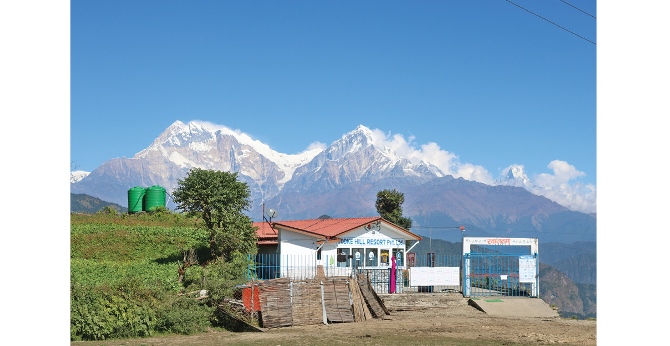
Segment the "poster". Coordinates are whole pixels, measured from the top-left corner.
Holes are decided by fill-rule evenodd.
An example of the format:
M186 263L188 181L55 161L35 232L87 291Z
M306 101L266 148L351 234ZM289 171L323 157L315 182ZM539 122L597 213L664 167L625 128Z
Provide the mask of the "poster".
M524 283L535 283L537 274L536 275L536 270L537 266L535 257L532 255L524 255L519 257L519 282Z

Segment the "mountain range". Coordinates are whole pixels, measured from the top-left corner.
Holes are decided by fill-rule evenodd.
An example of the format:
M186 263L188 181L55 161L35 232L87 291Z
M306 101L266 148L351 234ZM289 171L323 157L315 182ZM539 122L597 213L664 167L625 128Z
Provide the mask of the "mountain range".
M493 236L537 238L541 241L569 243L580 241L594 242L596 238L596 215L571 210L542 196L529 192L529 180L520 167L511 168L506 177L489 185L454 177L441 171L434 163L401 156L391 148L380 144L373 131L362 125L325 147L315 147L298 154L282 154L240 132L207 122L193 121L186 123L175 121L148 146L131 158L112 158L88 174L78 172L71 174L71 193L88 195L123 206L128 206L128 190L136 186L146 187L157 185L166 188L168 208L175 208L170 194L192 167L237 172L238 178L250 186L252 206L248 213L253 220L261 221L264 206L278 211L278 220L317 218L322 215L333 217L363 217L377 214L375 207L376 193L384 189L394 189L404 194L403 215L413 220L412 231L420 235L432 232L434 237L452 241L461 239L461 232L453 232L454 227L464 225L468 236Z

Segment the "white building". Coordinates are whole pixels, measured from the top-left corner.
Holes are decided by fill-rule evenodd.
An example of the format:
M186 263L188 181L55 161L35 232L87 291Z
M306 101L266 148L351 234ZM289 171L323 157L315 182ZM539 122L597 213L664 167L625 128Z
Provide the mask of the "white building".
M333 276L349 276L354 269L390 269L394 258L397 269L405 269L407 252L420 241L421 237L380 217L365 217L363 218L337 218L267 222L258 222L253 224L258 227L257 234L261 266L268 264L274 267L271 277L287 277L297 279L313 278L318 275Z

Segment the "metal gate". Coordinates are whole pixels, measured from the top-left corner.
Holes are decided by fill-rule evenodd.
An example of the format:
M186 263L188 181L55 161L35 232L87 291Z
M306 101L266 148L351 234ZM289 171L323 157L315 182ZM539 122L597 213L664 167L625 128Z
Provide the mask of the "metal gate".
M539 287L539 264L537 246L537 239L525 238L464 238L463 271L463 296L519 296L538 297Z

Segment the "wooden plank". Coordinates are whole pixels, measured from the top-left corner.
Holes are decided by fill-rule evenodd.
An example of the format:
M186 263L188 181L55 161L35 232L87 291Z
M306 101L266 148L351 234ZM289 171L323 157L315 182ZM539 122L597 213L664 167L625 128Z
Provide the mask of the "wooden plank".
M374 298L381 307L386 315L389 315L390 313L388 309L386 307L383 301L377 294L375 290L373 289L368 276L367 278L368 286L370 287L372 294Z
M361 293L371 312L374 317L379 318L385 315L385 309L381 305L376 294L371 286L369 281L367 277L362 273L357 274L357 279L360 289L361 289Z
M263 332L263 330L249 323L243 319L229 312L223 307L219 307L218 312L222 313L227 317L227 321L226 328L232 331L237 332Z
M324 297L327 317L329 322L336 323L341 323L354 322L354 319L349 292L348 278L344 277L332 277L334 278L324 279Z
M352 302L354 317L354 322L359 322L372 319L372 315L362 295L360 287L356 279L353 278L349 280L350 287L350 291L352 295Z
M323 279L326 277L323 265L317 265L316 271L316 278L319 279Z

